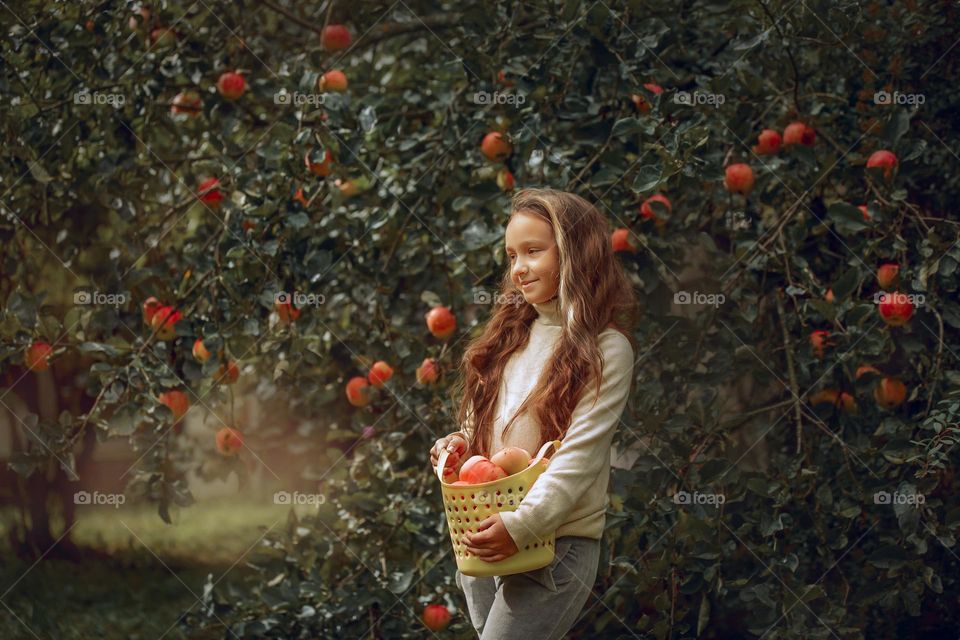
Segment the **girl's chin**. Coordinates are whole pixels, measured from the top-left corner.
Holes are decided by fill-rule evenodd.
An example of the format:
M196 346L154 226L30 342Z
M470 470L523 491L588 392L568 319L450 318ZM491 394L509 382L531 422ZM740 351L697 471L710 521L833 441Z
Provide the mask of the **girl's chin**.
M552 294L551 296L546 298L533 292L523 292L524 297L528 303L533 304L541 304L552 300L557 297L557 293Z

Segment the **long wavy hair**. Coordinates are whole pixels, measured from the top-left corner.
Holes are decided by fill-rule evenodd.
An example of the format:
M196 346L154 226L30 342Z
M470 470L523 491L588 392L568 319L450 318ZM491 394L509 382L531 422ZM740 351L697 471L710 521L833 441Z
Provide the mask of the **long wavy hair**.
M559 309L562 326L558 345L544 369L550 375L542 375L534 388L504 427L503 438L519 415L528 410L540 427L540 446L549 441L563 438L570 424L572 414L589 382L595 382L598 396L603 370L602 356L598 342L599 334L608 327L619 330L637 351L633 334L638 312L637 298L629 279L612 250L608 221L594 205L577 195L557 190L532 188L518 191L512 199L510 218L520 213L538 216L550 224L559 253ZM462 357L459 377L453 389L454 397L459 396L458 424L471 426L470 452L490 457L497 402L504 369L512 354L528 343L531 324L539 314L512 281L509 259L494 302L492 313L482 333L468 344Z

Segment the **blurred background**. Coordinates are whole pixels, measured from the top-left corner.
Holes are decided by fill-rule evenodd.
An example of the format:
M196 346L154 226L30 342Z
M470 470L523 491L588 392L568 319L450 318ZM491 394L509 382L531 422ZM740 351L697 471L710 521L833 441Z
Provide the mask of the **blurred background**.
M957 544L958 340L958 3L879 1L482 2L90 1L1 1L0 84L0 460L0 636L7 638L476 638L454 577L456 563L428 448L458 426L454 385L463 350L499 303L510 196L521 187L547 186L578 193L608 216L612 247L636 287L641 306L633 392L617 428L600 572L570 638L955 638L960 621Z

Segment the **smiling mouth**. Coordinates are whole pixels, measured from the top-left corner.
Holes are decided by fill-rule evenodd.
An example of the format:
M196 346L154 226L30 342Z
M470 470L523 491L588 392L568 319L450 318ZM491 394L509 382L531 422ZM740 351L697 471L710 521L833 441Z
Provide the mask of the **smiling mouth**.
M529 281L525 283L522 283L521 287L525 287L538 281L539 280L535 280L533 281Z

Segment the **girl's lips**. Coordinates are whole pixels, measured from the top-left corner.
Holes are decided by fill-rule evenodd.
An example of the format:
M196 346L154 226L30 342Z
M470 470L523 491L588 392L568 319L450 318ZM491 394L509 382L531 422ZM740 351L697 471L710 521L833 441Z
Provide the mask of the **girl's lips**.
M532 284L536 283L539 280L535 280L527 283L522 284L522 288L526 288Z

